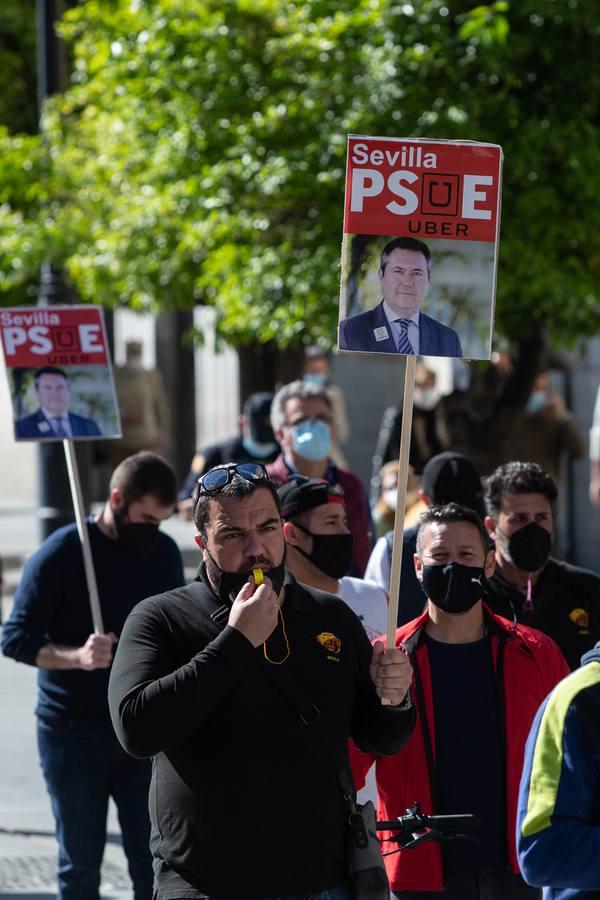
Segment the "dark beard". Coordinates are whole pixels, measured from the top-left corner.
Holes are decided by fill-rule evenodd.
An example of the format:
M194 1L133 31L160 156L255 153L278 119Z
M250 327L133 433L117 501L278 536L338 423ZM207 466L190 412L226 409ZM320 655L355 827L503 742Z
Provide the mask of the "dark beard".
M274 566L266 558L261 556L246 560L236 572L230 572L220 568L206 547L205 567L208 580L213 590L224 603L232 603L250 576L253 568L261 568L270 579L277 594L281 589L285 575L285 549L281 562Z

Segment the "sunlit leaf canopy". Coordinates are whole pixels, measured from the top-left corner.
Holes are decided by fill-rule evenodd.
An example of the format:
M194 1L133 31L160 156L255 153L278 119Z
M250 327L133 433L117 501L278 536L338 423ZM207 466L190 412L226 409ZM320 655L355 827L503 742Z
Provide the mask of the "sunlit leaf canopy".
M62 268L84 300L153 310L214 303L220 314L220 333L233 343L276 341L281 347L310 342L335 343L346 142L348 133L473 139L500 143L506 152L496 328L510 337L522 337L545 326L557 342L568 343L599 329L598 279L600 274L599 166L600 18L591 3L573 0L498 2L488 6L438 0L408 3L385 0L154 0L87 0L68 12L60 27L72 54L70 88L45 106L43 138L0 131L0 289L3 303L32 302L25 292L45 258Z

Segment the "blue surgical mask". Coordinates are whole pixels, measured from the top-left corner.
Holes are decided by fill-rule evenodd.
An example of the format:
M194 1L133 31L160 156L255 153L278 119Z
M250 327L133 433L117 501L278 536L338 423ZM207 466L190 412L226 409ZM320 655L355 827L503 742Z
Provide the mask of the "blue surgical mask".
M248 436L243 438L242 441L243 446L247 453L257 461L265 459L274 454L278 449L278 444L275 442L261 442L255 441L252 437Z
M331 433L328 425L318 419L312 418L300 423L292 428L293 442L293 449L298 455L307 460L316 462L325 459L329 454L331 443Z
M527 411L530 413L535 413L541 411L547 404L547 396L545 392L541 391L535 391L530 396L527 403Z
M313 373L308 373L303 376L303 382L314 384L320 387L326 387L329 382L329 377L323 374Z

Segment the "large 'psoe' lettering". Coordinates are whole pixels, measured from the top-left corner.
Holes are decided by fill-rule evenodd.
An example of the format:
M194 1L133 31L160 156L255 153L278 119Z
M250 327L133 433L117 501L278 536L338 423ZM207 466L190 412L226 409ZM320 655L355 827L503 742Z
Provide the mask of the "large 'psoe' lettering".
M14 356L17 352L18 348L27 346L29 351L33 354L43 356L52 352L54 348L51 334L52 330L46 326L35 325L28 328L13 326L4 328L2 334L7 357ZM77 326L81 352L90 354L103 353L102 335L100 326L96 324L81 324Z
M382 173L376 169L356 168L352 172L350 207L351 212L363 213L365 199L380 196L386 189L401 201L391 200L384 208L396 216L405 216L414 213L418 208L420 195L406 186L419 181L419 175L407 170L398 170L391 172L386 181ZM489 175L462 175L462 199L460 219L491 220L493 212L480 206L488 200L488 192L477 188L494 185L494 177Z

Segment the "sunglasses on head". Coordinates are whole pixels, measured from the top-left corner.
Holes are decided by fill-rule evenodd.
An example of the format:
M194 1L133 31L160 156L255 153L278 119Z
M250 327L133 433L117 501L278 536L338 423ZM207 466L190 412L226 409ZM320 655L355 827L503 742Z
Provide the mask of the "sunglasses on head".
M232 478L236 475L249 482L254 482L268 479L267 471L264 465L257 463L242 463L240 464L233 463L215 467L198 479L199 488L202 493L209 494L216 493L222 489L231 482Z

